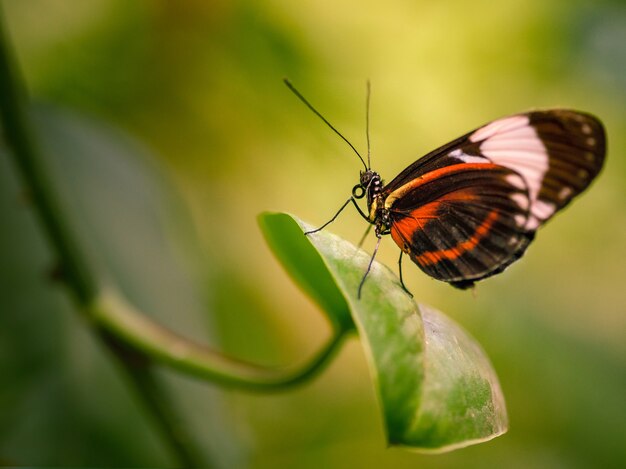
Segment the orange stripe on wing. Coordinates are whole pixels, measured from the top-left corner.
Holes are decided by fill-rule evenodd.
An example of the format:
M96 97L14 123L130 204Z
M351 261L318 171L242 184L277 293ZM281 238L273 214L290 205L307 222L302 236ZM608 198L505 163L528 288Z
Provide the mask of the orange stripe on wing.
M497 211L494 210L489 213L484 221L477 228L473 236L451 248L438 251L428 251L414 257L414 261L424 265L432 265L444 260L452 260L456 259L465 253L475 248L480 242L484 238L489 234L490 230L499 216Z
M413 233L417 230L422 229L422 220L437 218L437 213L441 203L440 201L435 201L427 204L413 211L409 217L401 218L393 223L391 227L391 234L392 238L400 248L402 250L408 253L410 249L406 246L409 246L413 237Z
M469 170L482 170L502 167L491 163L464 163L444 167L427 173L414 179L395 190L388 195L385 200L385 207L390 208L394 201L402 197L411 191L438 178L458 172L463 172Z
M459 202L457 201L467 202L477 198L474 188L468 188L447 194L432 202L426 204L410 212L410 215L394 221L391 228L391 236L398 246L405 252L409 252L409 249L405 249L405 245L410 245L415 231L423 227L422 221L426 222L430 219L438 218L440 208L444 205L450 202Z

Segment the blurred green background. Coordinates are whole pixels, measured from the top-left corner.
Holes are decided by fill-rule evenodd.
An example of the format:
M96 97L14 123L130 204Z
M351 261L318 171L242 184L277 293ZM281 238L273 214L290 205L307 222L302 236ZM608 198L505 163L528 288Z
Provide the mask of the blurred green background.
M605 168L588 192L541 230L523 260L471 292L460 292L425 276L416 267L405 264L405 281L419 301L433 305L463 324L485 348L499 375L509 408L510 432L494 441L436 457L386 448L379 411L359 342L352 339L317 381L274 396L224 390L168 371L162 373L203 452L218 466L227 467L575 467L625 467L626 461L626 158L626 5L622 0L590 2L564 0L502 1L243 1L4 0L5 17L31 94L38 105L35 114L54 177L82 240L102 269L134 302L172 328L245 359L276 366L298 363L312 354L331 332L322 315L285 275L265 245L255 218L263 210L289 211L316 225L325 222L345 199L358 178L359 164L348 148L292 96L280 81L286 75L358 148L365 149L364 114L365 80L372 80L371 130L373 167L388 180L420 155L494 118L536 107L568 106L596 114L606 123L609 149ZM62 292L52 287L45 276L54 261L20 191L16 174L2 150L0 170L0 463L41 465L172 466L172 458L143 408ZM366 227L357 214L348 211L330 228L355 243ZM378 258L393 268L397 262L397 246L386 238Z

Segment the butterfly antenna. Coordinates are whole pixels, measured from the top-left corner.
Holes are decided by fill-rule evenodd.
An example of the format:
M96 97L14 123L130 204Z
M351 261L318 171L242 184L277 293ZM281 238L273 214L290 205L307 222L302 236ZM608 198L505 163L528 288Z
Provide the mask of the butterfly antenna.
M370 109L370 103L371 87L370 80L367 80L366 85L366 128L367 150L367 169L371 169L371 164L370 157L371 153L370 144L369 119Z
M364 166L367 171L369 169L364 160L357 150L328 120L322 116L320 112L315 109L303 96L293 85L289 80L285 78L284 81L285 85L316 115L332 130L342 139L345 141L356 154Z

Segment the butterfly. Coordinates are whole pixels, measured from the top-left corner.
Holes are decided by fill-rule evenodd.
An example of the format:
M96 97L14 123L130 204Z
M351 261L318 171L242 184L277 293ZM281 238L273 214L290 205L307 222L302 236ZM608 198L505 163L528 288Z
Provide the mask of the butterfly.
M307 234L319 231L335 220L344 208L352 203L374 231L378 241L358 291L359 297L383 236L390 235L400 249L399 270L402 287L408 292L402 279L402 257L405 253L427 275L461 289L470 288L478 281L499 273L522 256L533 239L537 230L587 188L600 171L605 158L606 144L605 130L601 122L591 114L567 109L549 109L521 113L492 121L427 154L410 165L386 185L369 163L369 120L367 116L368 165L355 148L285 79L288 87L357 153L364 167L350 197L330 221ZM366 198L367 210L363 211L356 200ZM369 82L365 114L369 116Z

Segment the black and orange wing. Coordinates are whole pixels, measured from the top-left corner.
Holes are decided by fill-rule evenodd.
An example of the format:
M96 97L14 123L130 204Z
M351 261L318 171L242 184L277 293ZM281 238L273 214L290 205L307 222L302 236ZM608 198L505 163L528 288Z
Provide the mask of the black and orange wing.
M591 115L567 110L551 110L516 115L492 122L432 152L409 167L383 188L383 195L392 220L391 233L394 240L422 270L433 277L463 288L471 285L476 281L501 271L521 256L534 236L534 231L586 188L601 169L605 154L605 134L601 123Z
M516 172L498 165L464 164L445 167L432 172L417 180L413 188L391 203L391 236L401 249L428 275L462 288L470 286L474 281L499 272L521 255L532 238L532 234L523 229L529 217L529 194L523 179Z

